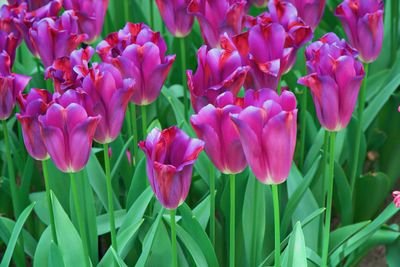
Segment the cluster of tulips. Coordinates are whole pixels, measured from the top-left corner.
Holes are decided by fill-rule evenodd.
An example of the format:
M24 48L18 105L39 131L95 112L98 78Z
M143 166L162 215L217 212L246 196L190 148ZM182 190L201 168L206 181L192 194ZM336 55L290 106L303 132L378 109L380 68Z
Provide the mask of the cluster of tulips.
M270 185L273 193L275 221L275 265L280 266L280 247L278 185L286 180L290 171L296 145L298 112L295 94L282 84L281 78L293 68L299 50L306 45L305 52L307 75L299 79L298 83L310 88L319 122L329 133L329 148L326 157L329 166L326 189L326 212L321 266L327 266L329 237L332 206L335 134L348 126L358 99L358 124L354 151L360 151L362 119L365 99L365 79L369 64L378 57L382 46L383 32L383 0L346 0L336 8L335 14L341 21L349 43L330 32L311 44L313 33L323 15L326 1L272 0L268 1L222 0L155 0L168 32L182 41L190 32L197 18L205 44L197 50L197 71L186 70L187 84L194 113L189 120L199 139L191 138L176 126L161 130L155 127L138 146L146 155L148 180L159 202L171 212L171 224L175 225L175 209L184 202L189 192L194 163L203 149L220 173L230 175L230 266L235 266L235 179L248 165L255 177L263 184ZM117 250L117 244L110 172L109 145L120 133L129 105L145 106L155 102L175 60L175 55L167 55L167 46L161 34L143 23L127 22L124 28L110 34L93 49L91 45L100 37L109 0L8 0L9 4L2 6L0 13L0 116L6 136L8 131L5 122L13 112L15 104L19 104L19 113L15 114L21 124L24 142L28 153L35 159L43 162L44 171L49 157L62 172L70 173L72 187L76 187L75 174L85 167L91 153L93 140L104 147L112 246ZM23 93L31 77L11 72L17 48L23 40L42 66L44 78L52 81L53 86L47 89L31 88ZM255 17L246 15L251 3L269 10ZM9 164L11 194L15 194L16 184L13 167ZM177 266L175 229L172 233L173 265ZM189 95L184 91L185 119L189 119ZM15 215L22 209L13 196ZM352 171L351 183L353 190L357 169ZM95 62L91 59L96 52L101 62ZM48 204L51 211L51 196L47 189ZM212 234L215 227L215 220L210 226ZM57 241L53 222L53 240ZM399 204L399 193L394 193ZM9 146L7 159L11 160ZM79 226L83 227L83 222L80 217Z

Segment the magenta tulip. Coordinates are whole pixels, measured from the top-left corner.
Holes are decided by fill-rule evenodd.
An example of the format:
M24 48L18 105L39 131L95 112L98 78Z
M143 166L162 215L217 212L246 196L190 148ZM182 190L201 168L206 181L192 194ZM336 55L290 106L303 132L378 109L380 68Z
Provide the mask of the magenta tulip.
M157 5L162 18L168 30L173 36L178 37L183 37L187 36L190 32L192 28L194 20L193 16L189 14L187 10L190 0L156 0Z
M14 108L18 96L24 89L28 84L31 78L27 76L13 73L11 73L11 59L9 55L4 51L0 53L0 120L4 120L8 118L11 114Z
M378 56L381 50L382 46L384 30L383 27L383 22L384 2L381 0L344 0L336 9L335 14L341 21L347 36L351 45L359 51L359 56L363 62L369 63L375 60Z
M339 131L347 126L351 118L357 99L360 88L364 75L364 71L362 63L355 58L355 52L344 40L340 40L334 33L328 33L316 42L312 43L306 50L306 55L308 71L308 75L299 79L300 84L310 87L319 121L323 127L330 131Z
M90 43L94 42L100 35L102 30L105 17L109 1L110 0L63 0L63 6L68 10L70 9L75 11L78 21L79 28L81 33L87 34L88 38L86 41Z
M28 7L28 10L35 10L40 8L44 6L50 2L52 1L50 0L7 0L10 5L19 5L23 3L26 3Z
M47 90L32 88L28 94L21 95L19 98L19 101L21 109L20 113L16 115L21 124L22 128L23 138L25 146L28 152L34 159L39 160L46 160L49 156L41 134L40 123L39 125L38 117L45 114L47 110L48 106L52 100L52 96Z
M324 13L325 6L326 4L326 0L284 0L293 4L296 8L300 17L313 29L315 29L318 25Z
M88 36L84 34L79 34L78 24L77 23L78 19L73 11L65 11L59 19L46 18L34 23L32 27L29 31L29 35L33 45L34 51L36 56L40 56L44 66L47 67L52 65L55 59L70 55L70 53L78 47Z
M187 70L187 81L191 96L192 105L195 112L199 112L201 108L209 104L214 104L218 96L223 92L230 91L236 96L243 85L249 68L248 66L243 67L242 64L240 54L230 45L228 37L222 45L222 48L214 48L210 50L207 50L207 46L203 46L199 49L197 54L198 62L198 67L194 76L191 70Z
M192 175L193 165L202 149L203 151L204 142L197 139L191 138L184 132L175 126L162 131L156 128L150 132L145 141L140 141L139 146L145 153L147 161L147 174L152 188L157 198L164 207L168 209L176 209L179 205L183 203L187 196L190 187Z
M400 208L400 191L393 191L392 195L394 199L394 203L397 208Z
M215 47L219 45L219 41L220 35L227 33L229 37L238 34L243 30L246 12L246 6L247 2L244 0L221 0L217 1L213 0L191 0L188 9L189 13L194 15L198 20L200 25L203 38L205 42L208 46Z
M202 108L197 114L192 116L190 121L198 137L205 142L205 151L218 170L225 174L234 174L242 172L246 166L246 160L240 140L238 131L230 118L230 114L239 114L242 108L234 104L234 95L229 91L219 95L215 102L216 106L210 104Z
M289 91L283 91L280 97L274 90L268 89L261 89L257 91L250 90L246 91L244 102L244 109L238 114L232 114L231 117L237 128L240 134L240 139L243 147L247 162L257 179L265 184L279 184L285 181L288 176L291 166L293 158L296 141L297 116L296 101L294 94Z
M11 65L13 65L15 58L16 50L21 41L13 32L9 33L0 29L0 51L6 51L7 53L10 57L11 63Z
M89 158L91 150L93 138L98 124L101 118L100 116L89 116L84 107L76 103L70 103L64 106L60 104L64 102L68 103L71 99L62 99L57 102L50 105L47 110L46 114L39 116L39 121L41 126L43 139L49 154L56 166L63 172L77 172L84 168Z
M97 127L94 137L95 141L103 144L112 142L119 135L123 122L127 106L134 92L134 80L130 79L123 80L120 72L110 64L102 63L98 65L94 65L89 74L83 79L82 86L83 91L87 93L90 104L87 104L88 113L93 114L100 115L101 119Z

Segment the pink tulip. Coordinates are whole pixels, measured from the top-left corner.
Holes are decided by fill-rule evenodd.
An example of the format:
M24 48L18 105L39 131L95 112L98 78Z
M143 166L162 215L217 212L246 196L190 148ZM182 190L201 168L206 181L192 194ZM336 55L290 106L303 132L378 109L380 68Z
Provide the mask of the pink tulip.
M194 20L193 16L189 14L187 10L190 0L156 0L157 5L162 18L168 30L173 36L178 37L183 37L187 36L190 32L192 28Z
M296 8L299 14L299 15L306 23L308 25L313 29L315 29L318 25L320 21L323 16L326 3L326 0L285 0L293 4Z
M400 208L400 191L393 191L392 196L393 194L394 202L395 206L398 208Z
M237 128L240 134L240 139L243 147L247 162L257 179L266 184L279 184L285 181L288 176L291 166L296 142L297 118L296 99L293 93L289 91L283 91L280 97L274 90L268 89L262 89L255 91L249 89L246 93L244 99L244 109L238 114L232 114L231 117Z

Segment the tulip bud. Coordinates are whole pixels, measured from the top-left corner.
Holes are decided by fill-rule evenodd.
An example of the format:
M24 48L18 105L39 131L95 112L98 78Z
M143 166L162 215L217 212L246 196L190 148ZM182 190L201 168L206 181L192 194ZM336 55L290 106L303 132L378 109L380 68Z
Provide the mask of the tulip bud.
M11 64L12 65L13 65L15 58L16 50L19 45L21 42L21 41L13 32L9 33L0 29L0 51L6 51L9 56L10 56Z
M189 191L192 175L193 165L202 149L203 151L204 142L197 139L191 138L184 132L175 126L162 131L156 128L150 132L145 141L139 142L139 146L145 153L147 161L147 174L152 188L157 198L164 207L168 209L175 209L184 202Z
M187 36L190 32L192 28L194 20L194 17L187 12L188 5L191 0L156 0L157 5L162 18L168 30L173 36L178 37L183 37Z
M400 208L400 191L393 191L392 195L394 199L394 203L397 208Z

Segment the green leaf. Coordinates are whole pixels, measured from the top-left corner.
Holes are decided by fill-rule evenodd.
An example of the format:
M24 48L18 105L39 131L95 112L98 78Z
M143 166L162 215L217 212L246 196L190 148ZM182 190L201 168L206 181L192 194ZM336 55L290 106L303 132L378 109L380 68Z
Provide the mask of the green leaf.
M337 229L330 233L329 247L329 251L332 252L333 251L342 244L357 233L367 226L370 222L371 221L364 221L366 222L362 222L345 226Z
M33 203L26 208L24 210L20 215L17 220L14 228L11 235L9 242L7 243L7 247L1 262L0 267L7 267L11 264L10 263L14 250L15 246L16 246L18 238L22 230L24 224L28 218L35 204L36 203Z
M146 183L147 178L146 169L146 158L142 158L138 163L136 166L135 170L130 187L130 188L127 195L126 206L127 208L131 207L134 202L146 188L147 184Z
M119 256L116 251L115 251L113 247L110 248L110 249L115 260L115 261L119 267L127 267L127 266Z
M320 152L324 142L324 136L325 132L323 128L321 128L318 132L317 136L316 136L312 145L307 154L304 164L304 171L306 171L307 172L312 166L314 162L320 154L322 152Z
M334 202L339 204L338 208L340 211L341 223L346 225L352 222L353 218L353 205L349 205L349 203L353 203L351 189L346 176L341 166L335 161L334 172L334 182L335 188L334 192L337 197L337 201Z
M113 179L116 173L117 172L121 162L123 158L126 154L125 154L128 147L133 139L133 136L131 136L126 142L123 147L117 159L114 163L111 173L111 179Z
M107 213L108 214L104 214L97 216L96 220L97 230L97 234L98 236L103 235L110 232L109 214ZM126 214L126 210L116 210L118 211L114 211L115 223L116 228L118 229L122 224L122 223L125 219Z
M57 245L53 242L52 241L50 245L48 265L50 267L56 266L59 267L65 267L61 251L60 250Z
M307 267L307 258L305 242L300 222L297 222L294 227L294 229L291 235L290 234L289 244L287 248L288 258L288 265L285 266L298 267Z
M209 221L210 215L210 195L209 195L201 201L193 210L193 214L195 218L196 217L203 230L205 230Z
M33 266L35 267L39 267L48 266L48 257L52 240L51 233L51 229L49 225L43 232L40 237L33 259Z

